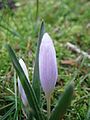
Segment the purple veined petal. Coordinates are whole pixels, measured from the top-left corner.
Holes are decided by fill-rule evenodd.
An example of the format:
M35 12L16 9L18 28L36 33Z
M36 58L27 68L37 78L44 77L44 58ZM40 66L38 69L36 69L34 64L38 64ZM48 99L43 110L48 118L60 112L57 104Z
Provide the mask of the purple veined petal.
M28 103L24 90L20 81L19 76L18 79L18 85L19 93L21 97L22 101L25 107L26 106L28 105ZM19 61L19 62L27 78L30 84L30 82L28 72L28 71L24 62L21 58Z
M58 72L57 68L56 55L55 49L53 44L52 40L48 34L49 33L45 33L43 36L42 41L40 46L39 57L39 70L41 85L43 89L44 93L45 91L46 96L49 96L52 92L53 91L57 80Z

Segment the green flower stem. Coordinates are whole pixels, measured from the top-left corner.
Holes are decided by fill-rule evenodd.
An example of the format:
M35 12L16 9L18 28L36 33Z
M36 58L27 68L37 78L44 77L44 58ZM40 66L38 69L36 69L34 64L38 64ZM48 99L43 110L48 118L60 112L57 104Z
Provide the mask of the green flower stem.
M46 97L47 103L47 116L48 120L49 120L50 114L50 110L51 112L50 107L51 101L50 97L51 99L50 95Z

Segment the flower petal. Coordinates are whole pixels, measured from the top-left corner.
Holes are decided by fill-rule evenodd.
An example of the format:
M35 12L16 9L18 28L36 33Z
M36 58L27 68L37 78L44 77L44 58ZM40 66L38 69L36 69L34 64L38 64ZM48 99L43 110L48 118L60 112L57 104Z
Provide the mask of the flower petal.
M19 76L18 79L18 85L19 93L20 93L23 104L26 106L28 105L28 103L24 90L20 81ZM30 82L28 72L28 71L24 62L21 58L19 61L19 62L27 78L30 84Z
M42 87L46 95L49 95L53 90L55 86L58 74L57 68L56 55L55 49L53 44L52 40L48 34L49 33L45 33L43 36L42 41L40 46L39 59L39 67L40 79Z

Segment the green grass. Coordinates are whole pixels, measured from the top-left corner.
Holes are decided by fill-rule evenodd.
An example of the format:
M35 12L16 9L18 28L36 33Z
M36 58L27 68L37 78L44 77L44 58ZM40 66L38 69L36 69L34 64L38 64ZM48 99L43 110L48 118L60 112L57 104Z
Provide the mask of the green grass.
M64 117L65 120L84 120L86 116L88 110L90 95L90 60L86 59L77 66L73 65L74 66L68 65L63 65L61 64L61 60L73 59L76 59L79 55L72 52L68 50L65 46L66 42L70 42L76 45L82 49L83 50L87 52L90 50L90 1L88 0L50 0L46 2L46 0L40 0L39 5L39 11L38 20L36 20L36 1L28 1L24 2L24 0L18 0L23 5L15 10L12 11L8 9L2 10L0 12L0 116L3 116L11 107L12 113L10 110L9 112L10 114L7 120L11 120L15 119L16 120L15 115L19 112L19 119L23 118L24 120L22 113L20 105L20 103L18 100L18 108L17 112L15 109L15 104L14 83L14 71L7 51L4 44L8 43L13 47L18 57L22 57L25 61L28 67L30 75L31 80L32 78L32 69L34 64L36 48L36 44L38 37L38 33L42 18L45 22L46 30L51 36L54 42L55 47L56 49L58 65L58 70L59 74L58 77L58 81L55 89L54 96L52 99L52 107L56 104L57 100L62 92L63 92L64 88L65 85L74 78L75 78L75 86L75 90L72 103ZM75 76L75 73L78 73L76 77ZM15 114L14 116L14 112L15 110ZM79 68L79 73L78 71ZM6 106L9 105L8 107Z

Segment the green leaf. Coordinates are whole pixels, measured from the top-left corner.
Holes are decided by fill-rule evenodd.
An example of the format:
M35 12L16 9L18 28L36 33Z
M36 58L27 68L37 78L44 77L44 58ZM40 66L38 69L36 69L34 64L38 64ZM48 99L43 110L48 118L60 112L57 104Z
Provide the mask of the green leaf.
M38 20L39 14L39 0L36 0L36 20Z
M14 85L15 97L15 105L16 113L18 113L18 109L17 98L17 85L16 74L16 70L14 73ZM18 120L18 114L15 115L16 119L17 120Z
M14 52L10 46L11 45L7 45L7 47L10 57L15 69L16 69L16 71L19 77L24 90L27 97L28 102L31 110L37 120L41 120L42 119L43 120L43 117L41 111L39 107L38 102L33 89L29 83L25 74L24 75L24 70L23 72L22 68L19 63Z
M73 83L70 83L65 90L63 94L60 98L60 99L58 103L53 111L49 120L61 120L64 114L65 113L67 108L71 101L74 89Z
M37 47L36 56L34 69L33 80L33 81L32 85L38 101L39 106L40 104L40 83L39 70L39 50L42 38L44 33L45 33L44 22L42 22L39 36L39 39L37 43Z

